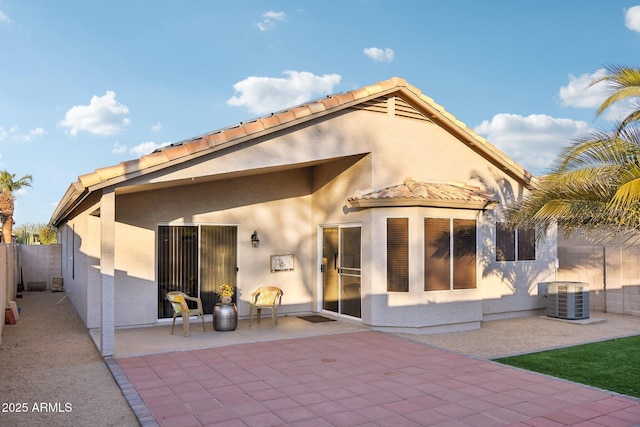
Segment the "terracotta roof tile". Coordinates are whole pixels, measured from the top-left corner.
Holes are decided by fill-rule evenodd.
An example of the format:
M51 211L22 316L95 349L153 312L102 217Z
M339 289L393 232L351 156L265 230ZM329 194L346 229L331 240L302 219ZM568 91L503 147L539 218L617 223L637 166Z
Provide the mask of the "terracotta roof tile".
M185 144L190 154L197 153L197 152L205 150L209 148L209 144L205 138L198 138L198 139L189 142L189 143Z
M319 101L319 102L323 104L327 110L337 106L340 105L339 100L334 96L331 97L324 98Z
M144 165L143 167L151 167L159 165L167 161L167 157L163 151L159 151L143 156L141 159Z
M99 183L101 182L101 179L97 172L92 172L94 173L90 173L79 176L78 179L79 181L85 188Z
M370 95L382 92L382 88L380 84L373 84L375 85L370 85L363 88L366 92Z
M296 118L295 114L291 111L287 110L278 114L277 115L281 123L282 124L295 120Z
M404 201L406 205L418 204L423 205L444 206L450 205L456 207L467 204L473 206L486 206L492 203L496 203L493 199L493 195L480 189L480 188L457 182L430 182L420 181L408 177L402 184L386 187L382 189L369 191L357 191L354 195L347 197L347 203L352 206L370 206L372 201L379 201L378 205L385 206L384 202L395 202Z
M173 160L191 154L186 144L176 146L172 146L163 150L164 153L168 160Z
M399 77L393 77L385 81L379 83L385 90L388 89L395 87L404 87L408 86L407 80ZM388 87L384 86L388 85Z
M342 94L333 95L249 122L204 135L200 138L167 148L144 156L137 160L128 162L121 168L110 169L110 173L97 171L82 176L81 183L91 185L113 178L115 171L120 170L120 174L127 174L141 170L148 167L156 166L166 161L206 150L227 142L244 137L253 133L264 131L287 123L336 108L363 98L396 88L404 88L412 92L449 121L463 130L470 136L469 144L476 141L507 164L512 165L523 174L527 173L506 156L499 150L458 120L441 106L423 94L420 89L411 85L404 79L397 77L393 77L387 80Z
M105 180L121 175L125 173L125 168L120 164L116 165L102 168L96 169L95 173L99 176L100 180Z
M350 91L349 93L343 94L337 94L335 97L339 104L345 104L354 101L354 96Z
M323 103L319 102L314 102L307 105L312 115L313 114L318 113L326 110L326 106Z
M305 117L310 116L312 113L308 106L305 105L303 106L296 107L289 111L291 111L297 119L299 119Z
M137 171L141 168L141 163L142 163L140 159L133 159L135 160L131 160L120 163L124 166L125 174L131 173Z
M274 115L265 117L259 119L262 123L265 129L266 129L277 126L281 124L281 122L278 115Z
M265 130L264 124L260 121L259 120L255 120L255 121L245 123L243 126L246 133L248 135L259 132Z
M363 98L370 96L372 93L371 93L365 88L361 88L359 89L353 90L349 92L353 97L355 100Z
M225 129L223 132L228 140L231 140L243 137L247 135L247 133L243 124L239 124L241 125L231 128Z
M221 131L222 132L218 132L205 135L203 138L206 141L210 147L214 147L220 144L227 142L229 139L227 134Z

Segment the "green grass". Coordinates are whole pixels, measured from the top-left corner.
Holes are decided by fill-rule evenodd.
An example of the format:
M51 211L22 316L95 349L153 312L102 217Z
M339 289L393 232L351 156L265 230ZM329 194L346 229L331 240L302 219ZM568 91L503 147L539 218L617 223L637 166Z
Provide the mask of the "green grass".
M640 335L627 338L623 338L518 356L496 359L500 363L572 381L631 396L640 397Z

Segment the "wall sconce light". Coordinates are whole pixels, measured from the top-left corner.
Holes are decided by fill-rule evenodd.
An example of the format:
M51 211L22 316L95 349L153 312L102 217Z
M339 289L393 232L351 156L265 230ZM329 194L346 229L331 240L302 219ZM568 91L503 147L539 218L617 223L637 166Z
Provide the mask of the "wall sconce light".
M259 246L259 240L257 231L254 231L251 236L251 243L254 248Z

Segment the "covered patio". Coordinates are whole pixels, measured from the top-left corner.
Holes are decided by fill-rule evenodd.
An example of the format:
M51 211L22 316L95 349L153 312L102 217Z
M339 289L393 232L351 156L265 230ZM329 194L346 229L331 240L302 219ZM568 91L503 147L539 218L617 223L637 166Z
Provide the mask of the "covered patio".
M260 324L254 319L251 326L248 319L239 319L237 329L233 331L220 332L213 329L212 315L205 315L205 331L202 330L202 322L193 316L190 321L190 335L185 338L180 318L176 322L176 326L172 336L171 331L171 321L166 321L150 327L121 328L115 329L115 358L122 358L155 354L226 346L230 345L271 341L286 339L321 336L371 330L356 322L350 322L342 320L335 320L324 317L328 321L318 321L320 316L312 316L314 321L304 320L303 316L279 316L277 326L273 328L270 317L263 317ZM97 348L100 349L100 329L91 329L90 335Z

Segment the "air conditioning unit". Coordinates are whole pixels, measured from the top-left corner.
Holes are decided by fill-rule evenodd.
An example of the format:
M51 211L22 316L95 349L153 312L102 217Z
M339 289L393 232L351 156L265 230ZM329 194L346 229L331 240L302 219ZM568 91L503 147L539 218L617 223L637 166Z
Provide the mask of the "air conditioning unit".
M589 297L588 284L581 282L548 282L548 294L547 315L550 317L573 320L584 319L589 319Z

